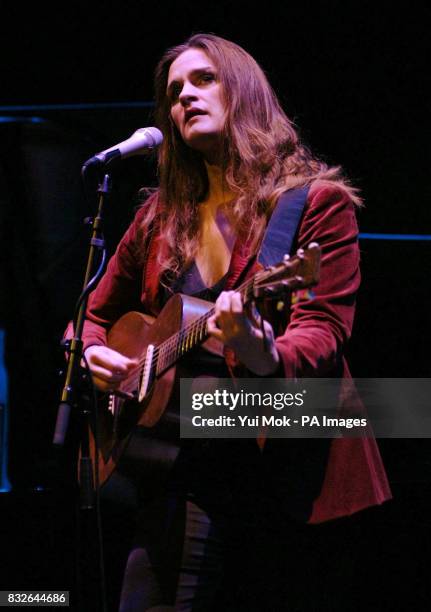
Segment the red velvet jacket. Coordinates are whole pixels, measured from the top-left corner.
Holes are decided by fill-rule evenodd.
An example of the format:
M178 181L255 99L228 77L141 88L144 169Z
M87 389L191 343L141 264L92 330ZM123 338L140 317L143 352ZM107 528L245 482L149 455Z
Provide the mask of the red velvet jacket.
M318 242L322 249L321 276L313 300L300 302L292 306L290 320L283 334L276 338L276 342L286 377L331 377L342 368L342 376L350 377L343 351L352 329L356 293L360 284L358 234L354 208L346 191L328 182L316 182L311 186L298 234L298 247L305 247L312 241ZM155 234L148 245L142 236L141 227L144 210L140 209L109 263L106 273L91 296L84 331L84 346L106 343L106 330L125 312L135 309L157 315L157 299L160 271L156 256L164 238ZM363 438L339 438L332 440L321 493L314 502L312 515L309 522L316 523L351 514L369 506L380 504L392 496L376 442L373 437ZM237 239L232 254L226 289L233 288L250 257L248 246ZM237 365L233 353L227 352L226 358L231 370ZM143 254L148 253L146 264L143 268ZM254 274L255 268L251 267L248 275Z

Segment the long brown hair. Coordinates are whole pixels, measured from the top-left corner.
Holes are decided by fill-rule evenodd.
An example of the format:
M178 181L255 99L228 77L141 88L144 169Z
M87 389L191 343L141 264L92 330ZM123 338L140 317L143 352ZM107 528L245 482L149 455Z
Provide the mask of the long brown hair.
M159 191L147 204L147 214L143 222L146 226L155 218L164 239L164 249L158 253L161 269L176 275L194 259L199 240L199 224L198 205L207 195L208 185L207 173L202 155L184 143L170 116L171 104L166 92L170 66L179 55L191 48L203 50L215 65L224 95L227 113L223 136L223 163L226 184L237 196L230 212L237 231L245 239L250 239L252 248L257 248L268 216L281 193L292 187L305 185L316 179L323 179L335 182L348 191L353 202L361 204L356 189L352 188L343 177L340 167L330 167L312 155L308 148L301 143L293 122L285 114L263 71L255 60L237 44L211 34L196 34L182 44L168 50L157 65L155 76L156 121L165 138L159 149Z

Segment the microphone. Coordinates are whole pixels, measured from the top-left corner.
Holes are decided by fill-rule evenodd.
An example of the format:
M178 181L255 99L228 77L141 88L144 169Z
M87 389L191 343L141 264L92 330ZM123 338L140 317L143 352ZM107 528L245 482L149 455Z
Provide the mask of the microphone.
M133 133L128 139L93 156L84 163L82 170L85 171L89 166L98 165L104 165L109 163L118 158L126 158L135 155L141 155L161 144L163 140L163 136L160 130L154 127L148 127L146 128L140 128Z

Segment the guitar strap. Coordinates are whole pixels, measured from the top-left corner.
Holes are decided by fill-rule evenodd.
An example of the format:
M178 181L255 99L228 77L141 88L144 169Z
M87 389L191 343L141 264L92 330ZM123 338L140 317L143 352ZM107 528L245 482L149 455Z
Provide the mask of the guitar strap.
M283 260L284 254L291 254L291 250L297 233L307 199L309 189L309 185L303 187L291 189L282 194L277 202L266 229L260 249L256 260L264 267L275 264Z
M309 186L293 188L283 193L278 200L268 223L257 257L249 260L234 283L234 287L240 286L249 273L256 261L263 267L276 264L283 260L284 254L290 254L296 237L300 221L304 210L308 195L309 190Z
M274 265L283 260L285 254L290 255L296 237L307 199L309 190L309 185L303 187L290 189L282 194L278 200L268 223L257 258L257 262L264 267ZM261 432L256 439L258 446L262 452L266 439L265 432ZM265 333L262 322L262 330L265 339ZM277 375L282 376L281 372Z

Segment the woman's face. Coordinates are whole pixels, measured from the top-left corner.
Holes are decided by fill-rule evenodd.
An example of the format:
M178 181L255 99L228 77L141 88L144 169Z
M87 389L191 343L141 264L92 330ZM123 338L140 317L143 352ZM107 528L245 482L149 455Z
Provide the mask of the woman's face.
M171 102L171 116L185 143L194 149L198 150L209 160L217 154L220 144L220 136L225 125L226 111L221 86L216 69L213 63L203 51L198 49L189 49L177 57L170 67L167 86L167 95Z

